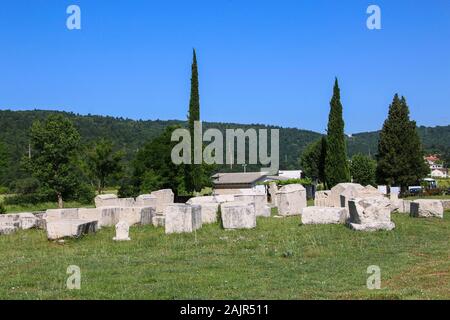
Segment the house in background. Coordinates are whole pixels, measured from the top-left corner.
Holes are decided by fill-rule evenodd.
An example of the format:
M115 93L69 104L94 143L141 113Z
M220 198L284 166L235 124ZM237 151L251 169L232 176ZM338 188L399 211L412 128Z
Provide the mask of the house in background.
M433 178L447 178L448 176L448 169L444 167L444 166L438 155L430 155L425 157L425 161L426 161L430 169L431 174L429 175Z

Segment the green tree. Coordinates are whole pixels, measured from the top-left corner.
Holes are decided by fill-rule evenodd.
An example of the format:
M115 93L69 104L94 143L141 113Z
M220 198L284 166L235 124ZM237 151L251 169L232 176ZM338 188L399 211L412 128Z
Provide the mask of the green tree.
M196 52L194 48L193 52L193 56L191 82L191 88L189 108L188 121L188 126L191 136L192 142L194 138L194 124L196 121L200 121L200 104L199 87L198 70ZM204 179L203 164L192 164L190 165L185 165L184 167L186 171L185 178L186 176L186 183L185 183L187 191L190 192L200 191L203 187ZM191 149L191 159L194 160L194 143L192 143Z
M322 138L308 145L302 155L300 159L300 165L306 176L310 178L315 181L321 182L325 182L325 169L326 147L326 137L322 137Z
M121 151L114 152L113 144L110 140L102 139L94 145L92 149L88 151L87 158L87 163L90 174L96 181L97 193L102 194L104 189L106 185L107 179L112 176L118 177L121 173L123 168L122 167L121 162L125 154Z
M0 143L0 186L4 185L6 183L5 178L7 177L5 177L8 170L9 158L6 148L5 144L1 142Z
M380 184L385 184L393 186L401 186L404 191L410 184L415 184L421 179L427 176L430 171L423 158L424 155L419 135L418 135L415 121L411 121L409 115L409 110L405 97L401 98L396 94L389 108L389 114L387 119L384 123L380 136L378 147L377 164L377 179Z
M375 160L370 157L366 155L361 154L357 154L352 157L350 169L352 177L354 183L358 183L365 186L369 185L376 186L376 170L377 164Z
M30 165L33 176L38 179L47 192L53 193L57 198L59 207L63 208L63 196L76 192L77 187L79 187L79 177L80 171L77 165L77 154L80 143L80 136L77 130L70 120L59 114L49 115L45 122L37 121L33 123L31 131L31 142L33 154Z
M134 186L133 190L123 184L121 194L129 194L136 195L139 193L148 193L159 189L166 188L172 189L175 194L183 194L187 192L184 186L184 167L175 165L172 161L171 156L172 149L177 143L171 141L172 132L179 127L171 126L165 129L163 134L144 145L144 147L139 150L133 163L133 174L131 180L131 184ZM129 180L124 182L130 183L130 182Z
M347 151L344 131L343 108L340 99L340 91L337 78L336 78L333 92L333 96L330 103L330 110L327 134L327 148L325 164L325 174L326 184L328 188L331 188L337 184L350 181L350 174L347 156Z

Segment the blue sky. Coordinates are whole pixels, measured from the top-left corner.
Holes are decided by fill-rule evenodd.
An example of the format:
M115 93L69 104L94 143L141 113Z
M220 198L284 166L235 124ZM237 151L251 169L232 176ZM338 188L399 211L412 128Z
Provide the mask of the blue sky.
M190 1L108 0L4 0L0 8L0 108L18 110L38 108L127 117L135 119L185 119L188 108L192 47L198 50L202 120L211 121L271 124L325 132L334 77L339 77L347 133L376 130L380 128L387 114L388 105L396 92L406 96L414 119L421 125L446 125L450 123L450 0L423 1L419 0L372 1L354 0L337 1L313 0L278 1L248 0L194 0ZM66 27L66 8L72 4L80 5L82 12L82 31L69 31ZM366 9L371 4L380 5L382 12L382 30L368 30L366 26Z

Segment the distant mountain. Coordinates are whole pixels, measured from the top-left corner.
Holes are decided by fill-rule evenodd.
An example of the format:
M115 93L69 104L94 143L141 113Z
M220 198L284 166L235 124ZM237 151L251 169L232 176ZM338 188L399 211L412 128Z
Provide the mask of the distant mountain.
M156 137L169 125L178 125L185 126L185 121L173 120L166 121L160 120L137 120L91 115L81 115L73 113L37 110L29 111L18 111L0 110L0 141L5 144L12 160L10 175L19 175L19 161L28 151L30 127L35 120L43 120L51 113L60 113L71 119L81 134L83 143L87 144L102 138L109 138L115 143L116 147L125 150L127 160L131 160L136 151L146 142ZM263 129L280 129L280 169L293 169L298 168L298 158L308 144L320 138L321 134L315 132L293 128L285 128L255 124L248 125L224 123L204 123L205 129L213 127L222 130L229 128L241 128L245 130L249 128ZM450 150L450 125L437 127L419 127L419 132L426 150ZM348 152L350 156L356 153L361 153L375 155L377 151L377 144L379 132L367 132L354 135L348 138ZM242 171L241 166L234 166L233 170ZM225 167L221 169L231 169ZM253 169L249 166L248 170Z

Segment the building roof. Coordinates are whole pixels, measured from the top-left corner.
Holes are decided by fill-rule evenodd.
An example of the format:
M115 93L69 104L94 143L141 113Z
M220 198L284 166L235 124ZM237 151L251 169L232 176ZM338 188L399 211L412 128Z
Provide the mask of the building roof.
M266 173L256 172L251 172L247 173L218 173L212 176L214 185L233 184L253 184L266 177L267 175Z

